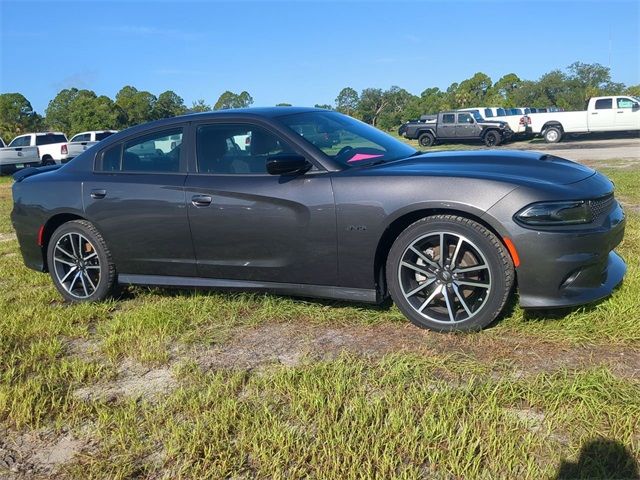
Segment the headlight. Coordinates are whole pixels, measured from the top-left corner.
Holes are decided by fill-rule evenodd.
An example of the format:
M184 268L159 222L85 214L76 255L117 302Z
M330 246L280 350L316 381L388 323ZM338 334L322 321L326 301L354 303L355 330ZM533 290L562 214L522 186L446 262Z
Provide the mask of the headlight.
M590 223L593 219L590 206L587 201L564 201L562 202L541 202L530 205L515 215L515 218L522 223L533 226L545 226L570 225Z

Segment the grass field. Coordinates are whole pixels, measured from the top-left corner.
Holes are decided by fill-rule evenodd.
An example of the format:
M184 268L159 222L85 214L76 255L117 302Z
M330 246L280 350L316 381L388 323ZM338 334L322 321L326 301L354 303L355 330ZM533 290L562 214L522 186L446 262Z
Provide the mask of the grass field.
M513 305L495 326L477 334L436 334L411 327L394 307L372 307L270 296L130 288L118 300L92 305L64 305L47 276L24 268L10 222L10 180L0 178L0 477L39 478L365 478L637 478L640 458L640 192L640 168L618 167L610 160L606 172L616 183L619 197L628 208L628 231L619 251L630 265L626 281L609 300L570 311L530 314Z

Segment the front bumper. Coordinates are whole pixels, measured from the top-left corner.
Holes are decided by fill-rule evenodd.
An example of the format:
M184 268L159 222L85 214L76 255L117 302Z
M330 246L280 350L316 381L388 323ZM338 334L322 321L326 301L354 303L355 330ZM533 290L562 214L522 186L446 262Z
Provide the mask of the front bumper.
M520 256L521 264L517 271L518 282L520 293L520 303L523 308L552 308L569 307L597 301L611 294L614 289L623 279L626 269L626 263L614 250L622 240L625 227L625 215L617 201L611 211L600 219L597 226L588 230L556 231L542 231L523 229L513 239Z

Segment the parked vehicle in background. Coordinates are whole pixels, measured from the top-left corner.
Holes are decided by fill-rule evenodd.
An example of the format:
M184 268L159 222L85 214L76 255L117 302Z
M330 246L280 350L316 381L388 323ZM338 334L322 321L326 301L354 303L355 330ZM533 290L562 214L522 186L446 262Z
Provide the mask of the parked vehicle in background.
M420 145L425 147L432 146L437 142L466 141L483 141L487 147L497 146L503 142L508 140L513 136L513 132L507 123L499 120L486 120L476 111L460 111L456 112L442 112L437 115L421 117L419 122L407 122L400 127L398 134L409 139L418 139Z
M15 140L11 142L11 145L7 147L3 140L0 137L0 174L12 173L23 168L41 165L37 147L16 145Z
M60 132L45 132L43 133L29 133L18 136L11 142L10 147L38 147L40 159L43 165L49 165L65 163L69 160L68 151L68 141L66 135Z
M527 128L527 122L523 114L519 117L507 114L507 109L499 107L475 107L471 108L459 109L458 111L466 111L471 112L475 115L479 115L484 118L490 121L495 121L506 122L514 135L524 135L528 133ZM488 113L492 114L489 116L486 114Z
M72 137L68 144L68 158L69 160L79 155L86 150L100 141L117 132L117 130L98 130L94 131L90 131L78 133Z
M586 111L568 112L558 112L536 113L528 115L529 126L533 134L542 136L549 143L559 142L566 133L580 133L626 131L640 131L640 99L628 96L607 96L605 97L594 97L589 100Z

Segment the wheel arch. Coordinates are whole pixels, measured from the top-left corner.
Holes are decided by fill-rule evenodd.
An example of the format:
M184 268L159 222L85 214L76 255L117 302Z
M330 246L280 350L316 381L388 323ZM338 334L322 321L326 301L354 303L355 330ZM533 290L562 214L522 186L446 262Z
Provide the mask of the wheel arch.
M558 128L559 128L562 133L564 133L564 130L562 125L559 121L555 120L551 120L553 121L549 121L544 124L541 130L541 134L544 135L544 132L548 129L553 127Z
M86 218L74 212L61 212L50 217L44 224L42 228L41 241L41 248L43 264L43 271L48 272L48 263L47 254L49 242L54 232L62 225L74 220L87 220Z
M403 212L390 221L379 239L374 258L374 279L383 298L389 294L386 282L386 262L391 247L398 236L409 226L420 219L436 215L455 215L472 220L482 225L493 233L501 242L513 260L512 252L505 242L506 233L495 219L485 214L481 210L470 207L456 206L452 207L438 206L420 208L407 212Z

